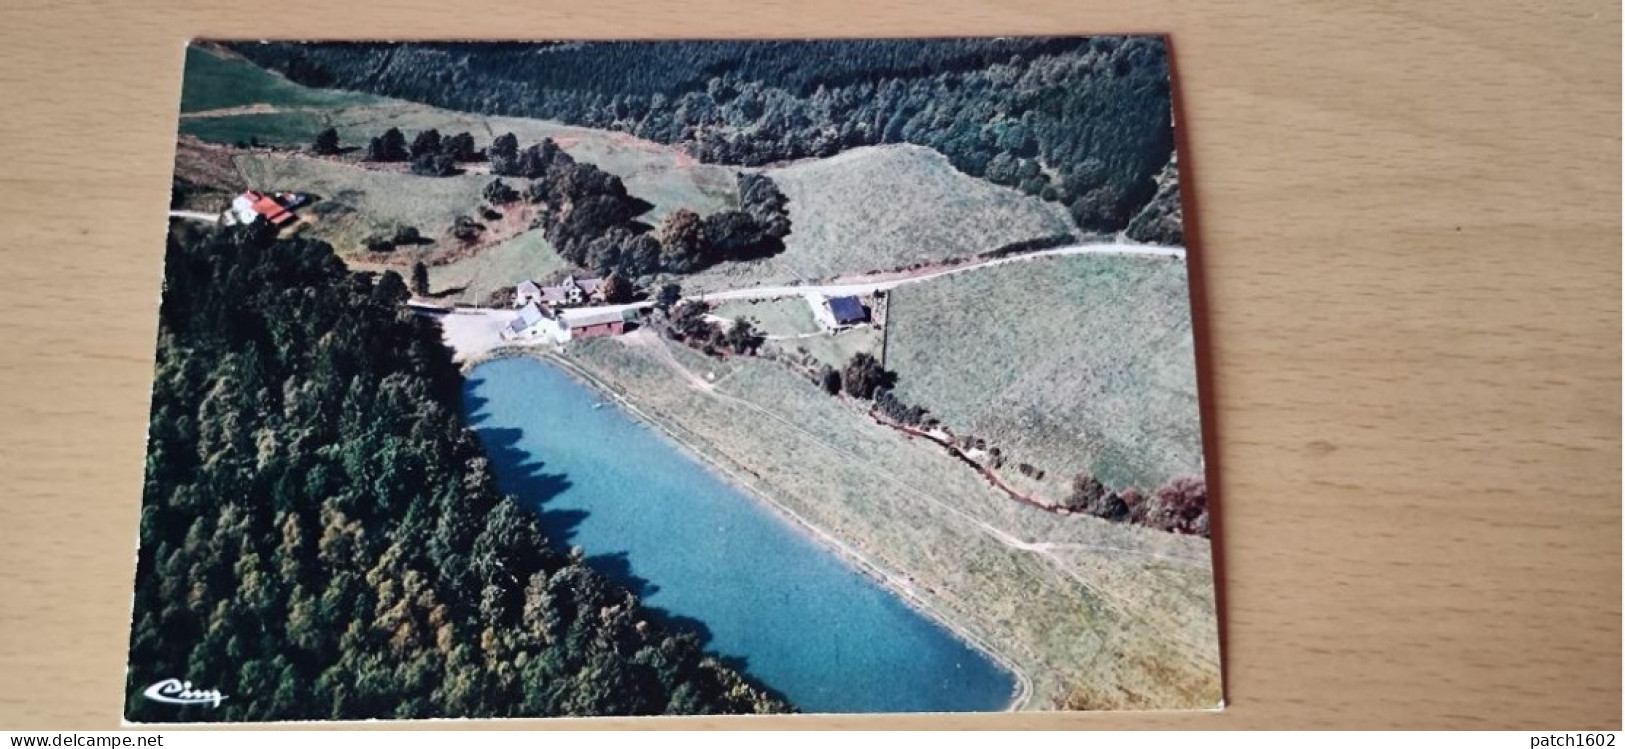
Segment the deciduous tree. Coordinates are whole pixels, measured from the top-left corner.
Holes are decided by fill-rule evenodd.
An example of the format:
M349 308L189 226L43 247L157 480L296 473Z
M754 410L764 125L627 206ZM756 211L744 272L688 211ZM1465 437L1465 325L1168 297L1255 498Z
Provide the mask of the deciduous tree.
M313 150L317 155L335 155L341 152L339 135L334 127L327 127L318 133L314 141Z
M435 129L431 128L422 131L414 138L411 144L409 153L411 157L415 159L421 156L441 153L442 147L442 141L440 133Z
M398 128L391 127L381 135L370 140L367 150L367 160L377 162L396 162L408 160L408 153L404 136Z
M430 291L430 282L428 268L424 262L420 261L414 263L412 270L412 288L415 295L422 296L428 296Z

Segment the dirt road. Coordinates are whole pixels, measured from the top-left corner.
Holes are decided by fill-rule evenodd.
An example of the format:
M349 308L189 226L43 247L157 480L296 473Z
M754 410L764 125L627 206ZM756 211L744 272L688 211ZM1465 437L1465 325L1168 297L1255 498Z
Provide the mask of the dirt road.
M167 214L172 218L178 218L187 219L211 223L217 223L221 218L220 214L195 211L176 210L172 210Z

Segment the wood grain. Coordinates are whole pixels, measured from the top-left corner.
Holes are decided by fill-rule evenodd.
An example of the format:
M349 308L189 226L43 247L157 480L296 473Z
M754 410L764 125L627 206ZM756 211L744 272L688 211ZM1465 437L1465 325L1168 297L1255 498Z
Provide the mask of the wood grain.
M1039 0L755 2L373 2L354 6L287 0L271 18L227 3L11 0L0 7L0 139L11 167L0 171L0 259L6 278L0 340L0 495L8 504L0 545L0 727L106 728L118 725L168 187L183 46L190 37L383 38L870 36L1169 31L1174 39L1188 183L1199 217L1197 253L1210 434L1218 478L1229 709L1221 713L685 721L674 725L744 727L1620 727L1620 5L1601 2L1199 2Z

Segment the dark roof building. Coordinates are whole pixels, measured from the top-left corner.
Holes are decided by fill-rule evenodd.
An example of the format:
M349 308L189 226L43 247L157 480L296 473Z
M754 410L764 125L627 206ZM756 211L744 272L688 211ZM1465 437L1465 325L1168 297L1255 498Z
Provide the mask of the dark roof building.
M831 297L827 301L832 317L838 325L853 325L867 322L869 318L868 312L857 297L848 296L842 297Z

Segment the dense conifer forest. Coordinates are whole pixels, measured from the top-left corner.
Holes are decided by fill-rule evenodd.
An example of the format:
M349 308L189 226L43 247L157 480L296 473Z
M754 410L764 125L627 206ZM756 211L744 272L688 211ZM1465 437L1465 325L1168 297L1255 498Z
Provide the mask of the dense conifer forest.
M658 142L683 146L703 161L752 166L808 157L824 157L858 146L908 142L938 149L960 170L1065 205L1083 230L1121 232L1158 193L1157 175L1168 165L1174 149L1167 44L1156 37L1096 37L927 40L505 44L238 44L233 47L251 60L307 85L362 90L477 113L532 117L627 132ZM1164 230L1146 231L1148 241L1177 236Z
M533 509L497 491L485 451L460 416L461 380L434 324L402 310L408 291L399 275L349 274L327 245L311 240L277 239L263 226L197 231L175 224L168 240L134 604L127 716L136 721L253 720L763 712L789 709L705 652L695 635L668 632L634 595L588 567L579 552L550 545ZM167 705L141 699L142 689L168 677L227 694L219 707Z

